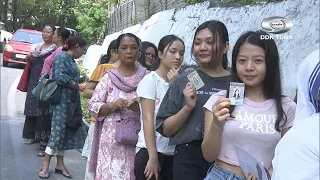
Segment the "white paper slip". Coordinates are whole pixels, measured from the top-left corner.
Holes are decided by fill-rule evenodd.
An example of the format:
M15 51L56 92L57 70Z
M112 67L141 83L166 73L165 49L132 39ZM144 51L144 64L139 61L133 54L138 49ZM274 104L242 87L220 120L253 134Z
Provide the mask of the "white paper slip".
M235 147L238 159L240 166L244 173L246 177L248 177L248 173L250 173L254 175L258 180L269 180L268 177L268 176L262 163L259 161L253 156L248 152L239 146L237 145L235 145Z
M196 90L198 90L204 86L204 83L197 72L198 71L194 71L187 76L189 81L195 86Z

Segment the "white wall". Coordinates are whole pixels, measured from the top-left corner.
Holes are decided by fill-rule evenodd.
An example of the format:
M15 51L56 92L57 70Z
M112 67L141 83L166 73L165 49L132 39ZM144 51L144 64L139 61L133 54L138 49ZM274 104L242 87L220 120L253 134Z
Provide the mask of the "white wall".
M86 54L83 61L83 66L89 71L88 76L90 77L96 67L96 66L99 62L99 60L102 54L102 46L94 44L94 45L89 46L87 50Z
M319 48L319 0L289 0L278 3L270 3L263 5L259 5L236 8L208 8L210 3L205 3L189 6L179 10L169 10L157 13L142 24L135 25L124 30L107 36L102 46L105 53L110 42L114 39L118 37L121 33L128 32L134 33L144 41L149 41L157 45L160 39L167 34L174 34L184 39L186 45L185 62L183 63L192 64L196 63L191 58L190 50L195 30L200 24L208 20L219 20L225 23L229 31L230 45L230 50L228 54L229 62L231 59L231 51L238 37L244 32L250 30L257 30L261 29L261 22L266 18L273 16L281 16L290 19L294 25L292 29L285 34L290 35L294 38L290 40L276 40L279 49L282 69L283 79L284 94L293 98L295 94L295 90L297 85L297 73L299 65L308 54Z

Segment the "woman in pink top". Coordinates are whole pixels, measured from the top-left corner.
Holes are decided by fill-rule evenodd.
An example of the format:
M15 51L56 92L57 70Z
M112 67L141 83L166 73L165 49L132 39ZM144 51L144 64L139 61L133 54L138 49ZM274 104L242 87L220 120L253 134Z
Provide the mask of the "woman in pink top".
M271 162L274 156L274 151L277 144L281 138L292 126L295 114L296 105L290 98L282 96L279 57L277 47L274 40L261 40L259 36L268 34L262 31L255 32L247 32L240 37L235 45L232 55L232 75L233 82L245 83L245 95L243 105L233 106L230 105L229 93L226 91L221 91L216 94L212 95L204 106L205 112L205 122L204 139L202 143L202 151L205 159L210 162L216 161L209 171L205 180L230 180L259 179L250 174L251 172L244 173L240 167L235 147L236 144L251 154L263 164L266 170L271 174L273 170Z
M53 63L54 58L61 52L62 52L62 47L65 43L68 38L69 38L70 34L70 33L67 29L63 28L57 28L54 33L54 34L52 38L53 43L57 45L58 48L48 57L46 58L41 72L41 76L43 76L50 68L50 79L52 76L52 69L51 67Z

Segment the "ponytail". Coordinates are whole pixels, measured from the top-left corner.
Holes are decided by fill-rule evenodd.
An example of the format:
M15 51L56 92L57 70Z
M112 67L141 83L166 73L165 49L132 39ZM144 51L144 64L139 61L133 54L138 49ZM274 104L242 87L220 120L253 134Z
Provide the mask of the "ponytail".
M68 44L64 44L62 48L62 51L68 51L69 49L69 45Z
M78 46L83 47L87 45L87 41L82 37L80 35L76 35L74 36L70 36L67 40L65 44L62 49L64 51L68 51L68 50L76 48L76 45L80 45Z

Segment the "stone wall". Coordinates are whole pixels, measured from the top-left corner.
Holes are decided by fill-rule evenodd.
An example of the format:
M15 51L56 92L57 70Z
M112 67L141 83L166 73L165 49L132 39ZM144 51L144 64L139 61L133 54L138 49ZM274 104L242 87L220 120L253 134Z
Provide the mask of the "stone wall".
M184 63L189 64L195 64L191 57L191 47L195 29L203 22L214 19L224 22L228 29L230 41L230 49L228 53L229 61L231 60L231 51L238 37L244 32L250 30L260 30L263 19L273 16L281 16L290 19L293 23L293 28L285 34L292 36L292 39L276 41L280 53L281 65L283 80L284 94L293 98L295 95L295 90L297 86L297 73L299 66L305 57L310 53L319 48L319 0L290 0L282 2L260 5L240 7L209 8L209 2L189 6L179 10L174 9L160 12L154 15L143 23L125 29L116 33L108 35L103 42L103 53L105 53L110 42L122 33L129 32L134 33L144 41L149 41L157 45L160 39L167 34L174 34L184 39L186 46L185 60Z

